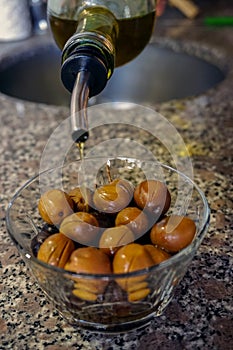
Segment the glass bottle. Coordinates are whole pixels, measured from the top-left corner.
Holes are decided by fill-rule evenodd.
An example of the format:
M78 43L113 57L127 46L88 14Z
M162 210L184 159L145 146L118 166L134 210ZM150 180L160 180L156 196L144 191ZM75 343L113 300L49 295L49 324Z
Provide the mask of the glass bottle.
M103 90L115 67L125 64L137 56L144 48L150 39L154 24L155 16L156 0L48 0L48 16L52 33L57 44L62 51L62 55L61 78L64 85L72 94L71 99L71 120L72 136L75 142L84 142L88 136L88 130L86 109L89 98L98 94Z

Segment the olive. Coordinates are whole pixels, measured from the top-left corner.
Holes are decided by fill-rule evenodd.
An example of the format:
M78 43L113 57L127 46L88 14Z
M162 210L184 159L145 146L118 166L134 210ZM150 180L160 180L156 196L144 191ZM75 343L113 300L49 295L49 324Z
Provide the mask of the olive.
M65 269L77 273L84 273L98 275L102 274L104 275L112 273L111 263L109 257L105 253L98 249L94 247L83 247L75 250L71 255L69 261L65 264ZM89 278L79 277L74 277L75 284L74 285L73 294L81 299L92 301L96 300L99 294L103 293L104 289L105 289L108 282L94 277L89 276Z
M99 227L98 222L94 216L89 213L83 212L76 212L65 218L62 222L60 226L60 231L65 235L75 241L85 245L91 244L95 244L96 240L98 239Z
M60 224L65 217L69 215L73 212L74 205L73 201L66 192L63 191L58 189L51 189L53 190L49 190L43 194L42 195L39 200L38 207L39 212L43 220L48 223L56 226Z
M127 273L147 268L154 265L154 261L147 249L143 245L132 243L119 248L115 254L113 260L113 272L117 274ZM133 301L142 299L146 297L150 292L146 279L148 274L144 273L134 277L116 278L116 282L126 291L128 292L128 297L129 301Z
M39 249L37 256L38 259L51 265L57 266L61 268L63 268L67 262L75 248L73 241L61 233L55 233L50 236L44 240Z
M91 210L89 213L93 215L97 220L99 224L99 227L103 230L107 228L112 227L115 225L115 217L106 213L100 212L96 210Z
M69 260L65 266L65 269L72 271L76 273L103 274L108 274L112 273L110 260L108 256L103 252L99 249L94 247L82 247L84 248L79 248L74 251L71 255Z
M139 208L144 209L151 215L149 216L150 220L153 220L153 223L157 221L159 217L165 214L168 210L170 206L171 200L171 196L169 191L167 187L164 183L157 180L145 180L136 186L134 193L134 200L136 204Z
M68 194L69 194L70 198L72 198L77 207L78 211L84 211L88 212L90 208L92 201L92 191L84 186L80 186L82 187L77 187L72 189Z
M126 226L124 225L120 225L120 226L108 228L103 232L100 239L99 246L105 253L113 255L119 248L120 247L125 245L134 241L134 235L132 231Z
M158 264L170 258L171 256L170 254L163 250L150 244L145 244L144 247L150 255L152 258L154 262L154 264Z
M105 212L110 214L119 212L119 211L127 206L130 202L133 197L133 187L131 183L125 180L121 179L114 179L111 183L101 186L95 190L93 197L93 202L96 209L102 212Z
M194 237L196 230L196 226L193 220L187 217L175 215L171 215L173 216L168 216L164 218L153 226L150 234L151 242L157 246L164 249L169 252L175 253L188 246L192 241Z
M117 214L115 221L115 226L122 225L127 225L135 235L136 239L142 235L147 231L148 227L148 220L147 216L143 211L136 207L127 207L123 209Z
M122 247L115 253L113 261L113 269L114 273L128 273L134 271L140 270L148 267L154 265L154 262L151 256L150 251L145 248L145 246L136 243L132 243Z
M58 228L52 225L46 224L43 225L43 226L36 236L33 237L31 243L31 249L34 255L37 256L39 248L46 238L55 233L58 233Z

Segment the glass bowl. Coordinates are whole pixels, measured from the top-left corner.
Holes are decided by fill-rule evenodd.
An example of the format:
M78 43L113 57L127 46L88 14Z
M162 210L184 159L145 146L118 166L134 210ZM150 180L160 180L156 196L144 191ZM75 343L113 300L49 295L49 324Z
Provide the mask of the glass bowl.
M161 314L172 298L175 288L183 277L206 233L209 221L209 208L205 196L195 183L185 175L170 167L154 161L147 161L120 157L108 158L88 158L83 161L78 160L53 169L46 170L28 181L15 195L9 204L7 212L7 227L9 234L16 245L24 261L42 289L60 313L73 326L95 331L112 333L126 331L145 325L153 318ZM110 169L111 177L127 179L135 185L144 179L154 179L162 181L166 184L171 194L171 205L167 214L187 216L194 220L196 225L196 234L191 244L165 261L161 263L142 270L123 274L107 274L109 275L75 273L44 263L36 258L34 252L35 241L44 224L38 212L38 201L42 193L49 189L60 188L67 192L78 184L83 183L92 189L97 185L106 183L109 179L109 173L105 169ZM142 281L147 284L148 294L140 300L134 301L128 301L127 293L122 290L117 282L126 283L129 279L137 281ZM77 281L82 281L95 289L99 286L96 300L83 300L73 294L74 286Z

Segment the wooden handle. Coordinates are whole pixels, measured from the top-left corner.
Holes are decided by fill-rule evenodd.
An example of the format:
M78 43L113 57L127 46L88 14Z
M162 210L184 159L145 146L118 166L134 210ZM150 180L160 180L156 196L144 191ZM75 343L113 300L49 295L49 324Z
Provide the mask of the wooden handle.
M169 0L169 4L177 8L187 17L192 19L192 18L196 17L199 12L199 8L190 0Z

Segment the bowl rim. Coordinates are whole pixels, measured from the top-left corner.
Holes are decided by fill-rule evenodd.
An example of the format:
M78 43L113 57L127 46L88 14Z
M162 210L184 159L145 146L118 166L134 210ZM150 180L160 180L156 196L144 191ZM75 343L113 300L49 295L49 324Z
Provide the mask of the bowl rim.
M46 269L59 273L61 275L69 276L71 278L79 278L81 277L90 279L111 280L113 279L135 277L152 273L152 271L158 271L170 266L182 259L182 257L191 254L194 256L204 237L210 221L210 209L204 193L195 182L186 175L178 170L168 165L156 160L146 159L141 159L130 157L118 156L106 157L108 156L102 157L94 157L86 158L83 160L95 160L99 159L106 160L117 160L115 159L125 160L133 162L138 162L155 163L164 168L177 174L188 181L198 192L203 202L204 206L203 223L197 232L192 242L186 247L166 260L162 262L143 269L125 273L98 274L84 273L78 273L48 264L38 259L29 251L25 251L25 247L19 249L20 244L16 238L11 226L10 212L15 200L20 196L21 192L25 189L43 174L49 172L63 168L71 164L82 161L81 159L77 159L63 164L63 165L52 167L37 173L25 182L15 193L8 204L6 212L6 227L9 235L17 248L26 260L31 260L34 264L39 265Z

